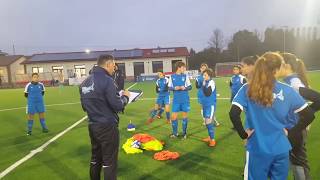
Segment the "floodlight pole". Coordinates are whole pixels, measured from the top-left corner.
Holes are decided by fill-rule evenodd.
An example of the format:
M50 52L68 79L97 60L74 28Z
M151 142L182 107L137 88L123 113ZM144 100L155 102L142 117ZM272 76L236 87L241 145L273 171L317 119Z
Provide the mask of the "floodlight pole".
M285 37L286 33L286 29L289 27L287 26L282 26L283 30L283 51L285 54L286 50L286 35Z

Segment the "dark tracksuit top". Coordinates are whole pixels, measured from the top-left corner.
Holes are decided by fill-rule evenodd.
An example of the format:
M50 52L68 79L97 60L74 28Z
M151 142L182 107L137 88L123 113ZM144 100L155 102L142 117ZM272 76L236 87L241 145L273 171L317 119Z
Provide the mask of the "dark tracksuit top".
M83 109L88 113L89 124L99 123L106 124L111 124L118 125L119 119L117 113L123 111L125 106L128 102L128 97L124 96L120 97L116 88L115 82L110 74L106 70L102 68L97 66L92 69L92 73L84 80L80 86L80 90L81 102Z

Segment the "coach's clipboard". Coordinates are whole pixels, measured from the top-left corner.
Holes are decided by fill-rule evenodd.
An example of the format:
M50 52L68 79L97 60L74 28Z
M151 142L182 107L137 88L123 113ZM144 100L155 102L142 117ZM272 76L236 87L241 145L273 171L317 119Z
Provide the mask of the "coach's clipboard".
M142 96L143 92L140 90L129 90L130 94L129 101L128 103L131 103L137 101L139 98L140 97ZM122 89L119 93L121 97L122 96L124 91Z

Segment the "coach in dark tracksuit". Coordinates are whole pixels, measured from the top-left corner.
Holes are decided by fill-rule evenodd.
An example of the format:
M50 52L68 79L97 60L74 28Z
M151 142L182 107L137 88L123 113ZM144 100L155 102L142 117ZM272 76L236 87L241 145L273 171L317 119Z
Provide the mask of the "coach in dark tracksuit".
M104 180L113 180L117 178L117 163L119 143L119 133L118 128L119 118L117 114L118 112L122 111L128 102L129 92L125 91L123 96L120 97L117 92L115 83L112 77L115 65L113 56L109 55L103 55L98 58L98 66L93 68L91 73L83 82L80 86L81 103L84 110L88 114L89 124L89 132L92 148L92 152L90 168L90 176L92 180L99 180L100 178L101 169L103 166L104 176Z
M124 89L124 76L123 72L119 69L118 65L116 63L115 70L115 71L113 75L113 78L116 83L117 87L117 90L120 91Z

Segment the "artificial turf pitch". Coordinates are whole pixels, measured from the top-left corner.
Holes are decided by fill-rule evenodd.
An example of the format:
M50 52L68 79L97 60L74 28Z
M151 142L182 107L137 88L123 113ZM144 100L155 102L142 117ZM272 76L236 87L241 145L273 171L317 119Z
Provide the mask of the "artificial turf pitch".
M227 81L230 78L216 78L218 98L216 116L221 125L215 129L215 133L217 144L215 148L210 148L200 140L207 136L207 130L202 124L202 119L200 115L200 107L197 102L195 88L190 92L191 102L191 111L189 115L188 136L187 140L168 138L171 131L171 125L166 123L164 118L155 120L151 125L145 125L150 109L154 106L156 94L154 89L154 82L137 83L132 89L141 89L144 93L142 99L127 106L124 114L120 115L120 147L118 165L118 179L144 179L148 180L167 179L182 179L186 180L193 179L237 180L242 179L242 174L245 161L245 151L243 143L237 134L230 129L231 125L228 115L230 103L228 98L230 94ZM79 101L78 87L48 88L45 95L47 125L51 131L47 134L42 133L37 116L33 129L33 136L26 136L26 115L25 111L26 101L23 95L23 89L10 89L0 90L0 172L28 154L32 150L37 148L62 131L85 116ZM89 179L90 145L86 120L41 151L8 174L2 179L24 179L28 180L47 179ZM135 133L147 133L166 142L165 149L178 152L182 155L178 160L162 162L153 159L154 152L145 152L141 154L128 155L122 150L121 145ZM311 167L311 174L314 179L320 178L320 158L319 154L320 140L320 113L318 113L309 133L307 143L308 156ZM312 88L320 91L320 72L310 72L308 75ZM136 125L136 132L127 132L126 127L130 120ZM182 125L180 120L179 125L179 132L181 132ZM127 83L127 87L133 84Z

